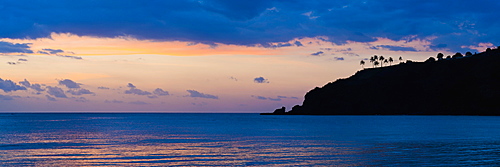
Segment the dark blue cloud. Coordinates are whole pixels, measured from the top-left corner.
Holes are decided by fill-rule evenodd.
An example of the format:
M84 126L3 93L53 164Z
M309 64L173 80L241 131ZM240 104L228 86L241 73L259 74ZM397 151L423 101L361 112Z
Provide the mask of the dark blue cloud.
M345 59L342 57L334 57L333 60L338 61L343 61Z
M26 87L25 87L18 85L12 81L10 80L4 80L0 78L0 89L4 91L4 92L8 92L20 90L26 90Z
M254 78L254 82L257 83L269 83L268 79L266 79L263 77L256 77L258 78Z
M187 96L192 97L207 98L212 99L219 99L218 96L207 94L201 93L195 90L187 90L187 91L190 95Z
M406 1L390 0L362 0L342 1L320 0L302 1L268 0L239 1L229 0L171 1L114 0L98 1L73 1L59 0L45 1L18 0L0 2L0 16L2 16L0 37L11 38L36 38L49 36L51 32L62 33L71 33L79 35L102 37L131 36L140 39L147 39L165 41L185 41L208 44L219 43L245 45L265 44L280 42L287 42L296 38L324 36L331 42L341 44L347 41L366 42L375 41L377 36L401 41L411 35L418 39L436 36L431 42L433 47L444 43L448 49L462 50L461 46L468 46L484 42L490 42L496 45L500 44L500 24L497 20L500 12L497 8L500 4L497 0L456 1L448 0L410 0ZM29 46L14 52L29 53Z
M321 56L325 53L323 51L319 51L314 53L310 54L313 56Z
M58 55L56 56L62 57L75 59L79 60L83 59L83 58L79 56L75 56L63 55Z
M293 45L298 46L304 46L298 41L297 41L293 44L285 42L274 44L265 43L261 44L263 47L270 48L277 48L286 47L295 46Z
M43 52L50 54L54 54L63 53L64 51L60 49L43 49L42 48Z
M23 43L24 44L16 43L12 43L1 41L0 42L0 53L33 53L33 52L30 48L29 44Z
M300 42L298 41L297 41L295 41L294 44L295 45L299 47L304 45Z
M405 51L416 52L417 50L415 48L411 47L396 46L390 45L378 45L377 47L383 48L386 49L393 51Z

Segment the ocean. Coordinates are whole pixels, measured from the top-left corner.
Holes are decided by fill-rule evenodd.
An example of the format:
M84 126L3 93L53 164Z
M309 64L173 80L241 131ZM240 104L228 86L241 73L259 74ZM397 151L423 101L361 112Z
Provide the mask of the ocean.
M286 116L250 114L207 114L113 113L86 113L72 114L68 113L24 114L0 114L0 166L500 166L500 117L480 116Z

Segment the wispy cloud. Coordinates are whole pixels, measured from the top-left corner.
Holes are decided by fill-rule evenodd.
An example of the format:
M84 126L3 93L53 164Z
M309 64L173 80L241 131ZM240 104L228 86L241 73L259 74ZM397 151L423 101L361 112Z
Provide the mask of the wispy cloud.
M78 95L92 94L96 94L87 89L79 88L81 89L71 89L67 91L67 93L71 93L69 94L80 96Z
M214 95L201 93L195 90L185 90L190 94L187 96L192 97L204 98L213 99L219 99L218 96L216 96Z

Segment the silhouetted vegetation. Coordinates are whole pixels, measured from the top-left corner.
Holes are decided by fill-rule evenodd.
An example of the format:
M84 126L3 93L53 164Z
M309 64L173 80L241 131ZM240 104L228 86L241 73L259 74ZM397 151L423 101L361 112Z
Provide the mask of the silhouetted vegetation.
M464 56L459 52L456 53L456 54L451 57L453 58L461 58Z
M438 53L437 55L437 59L440 60L442 60L444 56L444 54L442 53Z
M470 52L466 52L465 56L471 56L474 55Z
M385 58L382 56L379 57L379 58L381 66L382 68L383 66L383 65Z
M431 57L430 57L424 62L435 62L437 60L435 58Z

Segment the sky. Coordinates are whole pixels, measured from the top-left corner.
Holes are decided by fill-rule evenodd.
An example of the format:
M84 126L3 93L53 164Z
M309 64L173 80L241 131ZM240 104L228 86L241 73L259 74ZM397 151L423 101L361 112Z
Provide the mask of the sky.
M372 68L371 64L360 66L359 62L375 55L394 58L397 64L400 56L405 60L422 61L440 52L449 55L459 52L481 52L488 48L500 45L499 1L493 0L320 0L258 0L244 1L222 0L105 0L2 0L0 7L0 112L27 111L58 111L205 112L270 112L282 106L289 108L303 102L305 93L310 90L341 78L347 78L363 68Z

